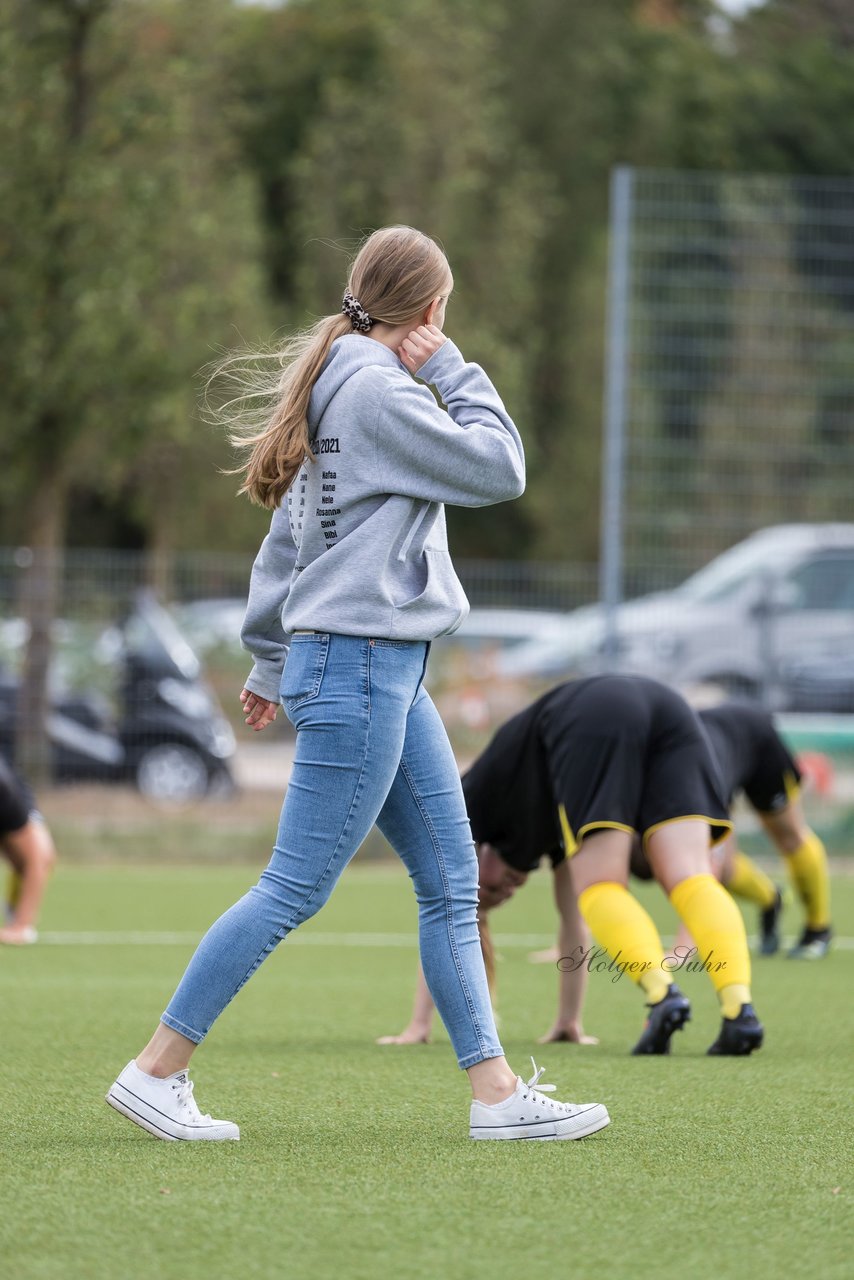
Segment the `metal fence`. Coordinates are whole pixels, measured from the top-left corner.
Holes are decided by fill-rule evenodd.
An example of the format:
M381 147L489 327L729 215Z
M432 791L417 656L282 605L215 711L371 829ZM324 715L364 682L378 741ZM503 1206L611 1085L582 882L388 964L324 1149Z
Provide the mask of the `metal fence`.
M647 171L620 168L613 174L606 385L601 584L606 633L600 647L604 666L642 669L684 686L705 682L762 699L774 709L848 714L854 710L854 541L850 487L854 451L854 180ZM676 585L711 562L713 566L673 594L624 607L626 598Z
M47 576L56 580L55 612L59 618L101 621L112 619L130 606L139 590L153 590L165 604L184 610L202 601L245 600L252 558L242 554L207 552L178 552L155 559L142 553L102 549L70 549L53 559L50 567L44 566ZM455 567L473 608L494 608L568 611L596 600L598 590L597 565L561 562L508 561L455 559ZM7 629L15 617L26 613L24 595L32 590L33 568L38 555L27 548L0 548L0 624ZM3 642L0 634L0 658Z
M621 499L626 573L669 586L748 534L771 524L850 519L850 479L854 442L854 180L649 171L623 168L612 179L612 262L608 370L610 429L623 439ZM620 483L611 475L611 493Z
M603 466L601 565L463 561L456 566L474 608L459 636L435 644L428 676L462 759L475 752L493 727L542 689L566 677L609 669L642 671L687 689L756 697L779 712L794 746L838 762L834 803L847 821L854 749L854 527L849 496L854 455L854 181L619 169L613 176ZM164 791L225 777L240 717L235 698L248 663L237 641L250 564L248 557L198 553L154 560L136 554L73 551L41 570L27 550L0 550L0 732L10 723L25 659L50 661L54 765L73 777L85 734L104 774ZM195 681L199 721L194 751L205 758L205 779L176 733L175 716ZM25 643L41 627L41 644Z
M178 801L208 790L227 791L235 775L235 739L247 746L237 696L251 661L238 642L252 561L249 556L197 553L151 559L143 554L102 550L69 550L52 560L24 548L0 550L0 748L33 776L65 782L107 781L136 785L152 798ZM498 721L518 709L542 684L540 646L546 640L549 659L573 610L596 599L596 566L521 562L461 561L456 565L473 608L459 636L435 643L428 677L462 756L471 755ZM48 670L47 695L41 705L31 697L34 655ZM255 754L252 768L236 769L244 779L281 777ZM290 733L282 717L263 742L283 742ZM26 731L44 720L50 725L47 738ZM503 668L510 654L522 661L518 671Z
M749 696L779 712L778 723L794 748L803 752L818 781L811 801L819 822L835 822L843 848L851 842L854 759L854 528L850 490L854 447L854 180L654 171L619 168L612 174L603 464L601 611L595 651L589 635L571 646L579 669L639 670L703 696Z
M49 722L50 781L64 784L51 792L48 808L52 819L69 813L63 834L83 841L93 813L136 813L133 823L144 823L133 793L161 802L183 802L207 793L226 797L235 786L267 793L271 814L289 769L293 735L282 716L260 742L243 729L237 697L250 661L238 644L250 563L249 556L177 555L157 564L135 553L69 551L53 569L58 590L51 639ZM428 674L430 687L462 762L472 758L498 724L556 681L602 663L602 612L596 603L596 566L462 561L458 567L473 605L470 617L457 635L434 643ZM836 848L848 841L854 771L854 732L848 717L794 713L780 719L794 749L804 752L820 784L810 801L812 820L837 832ZM33 583L30 553L0 549L0 750L15 753L14 728L27 647L28 590ZM651 662L667 631L658 625L656 647L644 651ZM91 783L101 788L97 798L77 803Z

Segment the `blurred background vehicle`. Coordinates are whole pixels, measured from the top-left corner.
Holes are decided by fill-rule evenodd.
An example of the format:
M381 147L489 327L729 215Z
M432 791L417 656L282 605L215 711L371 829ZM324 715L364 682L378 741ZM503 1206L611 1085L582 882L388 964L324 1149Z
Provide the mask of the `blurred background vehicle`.
M231 761L235 748L234 734L212 690L203 679L201 662L168 611L148 592L139 592L127 616L89 641L98 665L108 673L107 691L93 682L87 687L70 688L68 648L76 641L86 642L72 623L61 621L48 729L54 782L133 782L144 796L159 803L185 803L213 792L220 795L234 789ZM14 760L17 731L19 680L9 672L0 676L0 749Z
M205 598L174 606L172 612L182 631L197 654L204 656L212 650L222 647L242 652L240 644L240 633L247 603L246 596L240 597ZM244 655L244 661L248 661L248 655Z
M529 608L473 607L457 631L434 642L431 651L428 683L452 667L462 676L474 679L495 676L504 662L521 649L527 648L534 640L541 640L544 644L559 645L567 633L567 616L561 612Z
M560 624L501 654L497 669L503 677L560 679L612 669L645 674L680 686L715 685L724 694L761 699L776 710L840 709L840 698L854 706L854 666L850 657L854 643L854 523L779 525L763 529L721 554L677 588L626 602L617 609L616 653L606 653L606 616L602 605L585 606L564 616Z
M801 712L827 713L839 717L854 714L854 656L843 655L807 660L796 660L785 664L781 670L781 681L785 694L786 706Z
M457 631L433 642L425 681L459 752L466 758L473 755L490 729L520 709L530 698L531 681L504 677L503 666L517 652L538 641L555 646L566 631L565 613L534 608L473 607Z

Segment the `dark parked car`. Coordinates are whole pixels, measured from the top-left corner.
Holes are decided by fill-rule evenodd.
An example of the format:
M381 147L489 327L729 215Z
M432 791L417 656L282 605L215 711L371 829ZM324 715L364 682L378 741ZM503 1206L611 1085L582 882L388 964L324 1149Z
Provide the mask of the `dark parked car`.
M161 802L185 802L210 792L234 789L230 763L235 747L234 735L212 691L202 682L200 662L171 617L151 595L142 592L124 621L101 637L102 647L110 652L118 672L118 712L114 714L109 700L97 691L54 693L48 728L55 781L133 781L144 795ZM0 749L14 757L19 685L15 677L0 676Z

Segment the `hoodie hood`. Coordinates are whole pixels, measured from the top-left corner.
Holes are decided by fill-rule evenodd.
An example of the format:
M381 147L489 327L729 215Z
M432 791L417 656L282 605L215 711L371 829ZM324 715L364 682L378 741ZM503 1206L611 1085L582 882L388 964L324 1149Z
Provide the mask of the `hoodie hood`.
M376 340L364 335L354 334L345 335L335 340L311 392L308 413L308 425L313 436L320 421L334 397L344 384L363 368L382 366L404 373L408 372L392 350Z

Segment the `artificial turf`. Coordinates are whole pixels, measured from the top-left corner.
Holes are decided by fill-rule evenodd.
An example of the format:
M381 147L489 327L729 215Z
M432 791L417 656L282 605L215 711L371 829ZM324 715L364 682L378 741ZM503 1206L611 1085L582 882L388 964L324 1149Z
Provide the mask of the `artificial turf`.
M102 1096L116 1073L146 1040L192 949L191 940L252 881L247 868L62 867L53 882L42 921L43 946L0 950L0 1059L2 1066L0 1274L25 1280L232 1277L450 1277L454 1280L573 1276L614 1280L787 1275L831 1280L852 1275L852 991L854 943L811 965L778 958L756 961L753 992L767 1030L766 1047L751 1059L709 1059L703 1055L719 1024L711 985L700 973L679 980L694 1000L694 1019L666 1058L632 1058L627 1053L641 1026L641 999L630 982L599 973L591 977L585 1022L598 1047L535 1046L553 1015L555 971L528 962L528 947L549 942L554 917L544 872L497 915L501 1030L514 1069L526 1074L532 1051L563 1099L605 1101L612 1115L611 1128L580 1142L474 1143L467 1138L467 1088L440 1027L428 1047L378 1048L374 1036L401 1028L408 1013L416 955L414 906L406 877L395 868L352 867L324 912L275 953L226 1013L193 1063L201 1109L241 1124L241 1143L158 1143L105 1106ZM836 932L854 938L854 879L842 875L834 880ZM666 933L672 932L672 911L654 887L639 890ZM155 945L103 939L133 931L161 933ZM797 913L790 908L785 923L793 934Z

